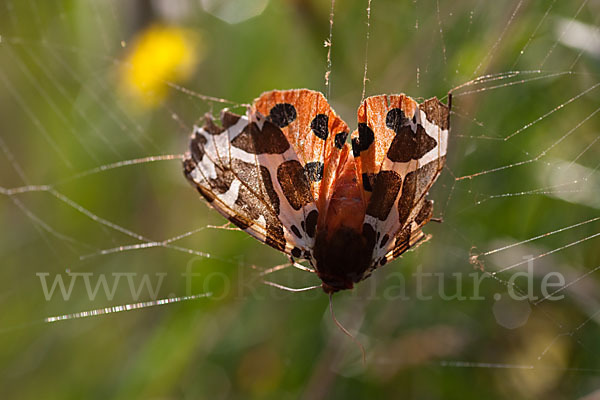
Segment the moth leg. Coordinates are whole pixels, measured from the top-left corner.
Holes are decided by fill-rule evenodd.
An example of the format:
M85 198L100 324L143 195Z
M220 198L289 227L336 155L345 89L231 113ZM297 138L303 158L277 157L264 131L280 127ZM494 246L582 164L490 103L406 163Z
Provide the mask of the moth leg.
M317 272L313 269L309 267L307 267L301 264L296 262L293 257L293 256L290 255L289 258L291 265L296 268L301 270L313 273L315 273Z

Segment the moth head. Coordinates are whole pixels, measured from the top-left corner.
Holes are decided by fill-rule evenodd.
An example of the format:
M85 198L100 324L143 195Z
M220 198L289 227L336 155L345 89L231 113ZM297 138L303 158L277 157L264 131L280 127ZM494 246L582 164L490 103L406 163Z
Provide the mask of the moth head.
M319 277L322 281L322 288L325 293L330 294L343 290L352 289L354 285L353 281L351 280L340 279L340 277L330 276L323 274L319 274Z
M319 277L323 282L323 289L326 293L330 293L353 288L354 284L360 281L370 266L373 247L372 243L363 236L362 232L345 226L341 226L333 232L322 230L318 232L315 240L314 251L315 266Z

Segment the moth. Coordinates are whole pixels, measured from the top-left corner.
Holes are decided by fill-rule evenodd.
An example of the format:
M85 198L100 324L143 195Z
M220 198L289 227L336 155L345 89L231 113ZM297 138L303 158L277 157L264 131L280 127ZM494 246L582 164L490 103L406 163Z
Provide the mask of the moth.
M183 164L184 174L210 205L238 227L264 243L286 254L292 259L306 259L322 281L322 288L327 294L353 288L354 284L369 277L374 270L399 256L425 238L422 228L432 218L433 204L426 196L445 165L449 130L449 107L433 97L419 104L405 94L373 96L365 99L358 109L358 128L351 134L351 144L347 143L349 127L334 111L320 92L304 89L265 92L240 116L224 109L219 125L207 114L203 127L195 126Z

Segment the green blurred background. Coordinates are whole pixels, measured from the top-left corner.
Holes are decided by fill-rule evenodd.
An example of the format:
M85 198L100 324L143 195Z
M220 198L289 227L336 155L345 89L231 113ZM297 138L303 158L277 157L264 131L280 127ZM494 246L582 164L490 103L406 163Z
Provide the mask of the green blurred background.
M432 191L436 215L445 221L425 227L433 239L379 271L352 291L334 295L336 316L367 349L367 365L362 365L359 348L336 328L329 315L327 296L320 291L289 293L261 284L260 271L285 262L286 258L243 233L207 228L225 223L184 180L179 160L147 162L99 171L93 169L126 160L184 152L193 123L225 106L248 103L265 90L304 87L324 91L330 3L317 0L140 1L92 0L4 0L0 6L0 187L0 265L0 399L143 398L147 399L292 398L557 399L587 398L600 388L600 301L599 208L599 48L599 1L373 1L369 47L367 95L404 92L416 98L444 97L449 90L483 74L520 71L504 79L466 87L455 92L448 166ZM361 98L367 24L365 0L338 0L335 8L330 103L352 127ZM137 299L128 287L127 273L137 286L145 275L154 284L162 279L157 299L211 292L211 297L109 315L44 324L43 318L154 299L145 288ZM506 284L517 271L527 271L527 256L533 257L532 294L541 298L540 285L547 273L559 273L568 285L560 301L515 301ZM57 294L46 301L39 274L48 273L47 280L77 276L68 300ZM107 249L172 238L190 231L194 233L168 244L208 254L208 258L165 247L99 253ZM282 270L267 279L293 287L317 284L316 278L300 271ZM94 285L104 275L111 286L121 274L113 297L101 291L91 300L83 280L85 273ZM473 296L473 276L483 277L478 300L447 299L443 293ZM436 274L423 279L426 300L417 298L416 272ZM226 99L232 103L206 101L194 93ZM196 273L189 287L182 276L187 270ZM29 185L52 185L28 190L7 191ZM577 227L525 241L581 222ZM526 292L528 284L520 279L516 285ZM459 178L508 166L465 179Z

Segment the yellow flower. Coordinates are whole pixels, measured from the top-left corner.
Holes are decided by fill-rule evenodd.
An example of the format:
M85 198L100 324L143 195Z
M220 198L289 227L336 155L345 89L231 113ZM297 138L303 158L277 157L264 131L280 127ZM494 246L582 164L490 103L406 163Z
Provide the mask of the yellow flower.
M169 82L179 82L188 78L193 72L201 56L200 38L198 34L183 28L160 25L152 25L137 35L120 71L120 78L121 88L141 105L145 107L153 107L160 103L167 94Z

